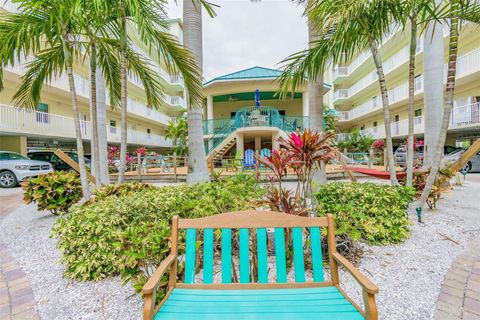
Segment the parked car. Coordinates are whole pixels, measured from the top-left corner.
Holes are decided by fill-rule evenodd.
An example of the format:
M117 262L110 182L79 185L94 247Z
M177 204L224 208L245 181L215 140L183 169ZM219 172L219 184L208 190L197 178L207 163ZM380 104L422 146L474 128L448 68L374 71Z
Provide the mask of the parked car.
M396 164L397 165L401 167L406 167L406 153L407 155L406 148L407 148L405 145L401 145L395 150L394 155L394 160ZM424 153L424 147L422 146L418 146L416 152L415 150L414 157L413 156L414 161L418 159L423 159ZM444 155L447 155L462 149L451 146L446 145L448 146L444 146Z
M5 151L0 151L0 187L9 188L17 186L19 182L31 177L49 173L53 171L52 165L49 162L32 160L17 153Z
M465 174L471 172L480 172L480 152L477 153L477 154L470 159L467 163L460 171ZM454 162L459 159L462 154L467 150L464 149L460 149L445 156L444 160L450 162Z
M69 165L62 160L52 151L39 151L33 152L28 153L28 157L34 160L45 161L51 163L53 166L54 170L61 171L73 170ZM78 157L77 153L73 152L65 152L67 155L78 163ZM85 158L85 162L88 167L91 162L89 158Z

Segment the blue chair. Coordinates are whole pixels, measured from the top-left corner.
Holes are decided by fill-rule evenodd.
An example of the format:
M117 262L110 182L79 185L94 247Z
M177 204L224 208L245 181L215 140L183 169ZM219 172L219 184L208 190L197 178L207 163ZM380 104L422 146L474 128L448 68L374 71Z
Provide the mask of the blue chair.
M254 167L255 163L255 154L254 150L250 149L246 149L244 153L244 157L243 162L244 168L250 168Z

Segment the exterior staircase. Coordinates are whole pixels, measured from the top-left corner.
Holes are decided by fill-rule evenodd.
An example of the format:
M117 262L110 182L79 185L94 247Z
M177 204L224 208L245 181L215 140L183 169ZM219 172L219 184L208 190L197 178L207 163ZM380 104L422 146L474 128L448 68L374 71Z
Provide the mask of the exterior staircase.
M226 137L223 141L216 146L208 153L207 158L207 162L209 163L213 161L214 162L220 161L227 151L228 152L236 143L236 136L235 132L232 132L231 134Z

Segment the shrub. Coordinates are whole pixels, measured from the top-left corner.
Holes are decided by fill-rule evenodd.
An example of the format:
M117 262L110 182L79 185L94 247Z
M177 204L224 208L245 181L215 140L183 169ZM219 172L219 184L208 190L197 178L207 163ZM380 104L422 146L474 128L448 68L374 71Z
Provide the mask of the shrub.
M77 173L69 171L54 171L54 172L29 179L29 180L21 185L24 191L24 202L28 204L33 202L37 204L39 211L48 210L55 215L67 212L70 207L78 202L82 197L82 192L81 183Z
M400 243L411 235L408 226L412 224L407 212L407 206L416 192L412 188L401 186L396 187L367 183L345 183L337 182L322 186L316 195L320 215L334 214L336 223L336 231L338 235L347 235L355 240L363 239L371 244L379 244Z
M133 182L131 183L124 183L120 185L114 184L110 184L94 190L92 197L83 205L86 206L94 202L100 201L112 196L117 197L148 189L153 189L156 188L148 184Z
M66 267L65 277L81 280L97 280L107 277L120 274L127 280L133 280L135 286L138 290L159 264L170 252L169 242L171 218L175 215L185 218L203 217L223 212L250 209L263 193L253 176L241 175L215 182L192 185L169 186L160 188L153 187L114 197L109 197L81 206L72 208L69 215L58 220L53 229L53 234L58 240L57 244L63 255L62 260ZM183 234L180 235L180 255L183 249Z

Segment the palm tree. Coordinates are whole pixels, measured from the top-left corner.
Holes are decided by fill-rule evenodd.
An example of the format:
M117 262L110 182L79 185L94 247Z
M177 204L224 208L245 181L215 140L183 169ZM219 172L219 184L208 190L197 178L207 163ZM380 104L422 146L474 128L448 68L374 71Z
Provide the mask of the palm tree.
M189 171L187 178L187 182L192 184L196 183L209 181L210 177L206 160L206 154L203 139L203 124L202 119L203 109L203 103L193 103L187 99L188 144L189 155L188 160ZM191 51L195 57L200 71L200 75L203 75L202 32L202 3L198 0L185 0L183 4L184 44ZM186 97L191 93L186 89Z
M451 113L454 103L454 96L456 80L456 75L458 48L458 41L460 25L459 24L460 19L471 21L477 24L480 24L480 5L474 0L450 0L444 4L440 15L444 14L446 18L450 20L450 28L448 52L447 74L446 89L444 97L444 112L437 145L434 154L431 165L430 172L427 178L425 187L422 192L421 196L417 203L417 207L423 208L435 182L439 171L449 124Z
M307 14L316 24L319 31L319 38L310 49L292 55L285 60L287 64L280 81L284 91L293 90L307 78L311 81L316 79L323 70L327 62L335 63L348 60L356 53L365 50L370 50L376 68L381 94L387 145L387 154L391 183L394 185L398 184L394 164L391 131L388 92L380 54L378 48L386 33L391 30L395 18L399 15L397 2L393 0L348 0L344 1L330 0L304 0L307 4L306 9Z
M168 121L168 125L166 131L166 138L170 139L172 140L173 150L177 155L184 155L188 153L187 143L188 131L188 127L186 118L182 116L176 118L174 121L170 120Z
M115 28L111 28L118 38L118 49L120 69L120 105L122 118L121 123L121 141L119 170L117 183L123 183L126 164L127 140L127 127L126 123L127 111L127 70L130 63L129 59L130 55L129 50L131 40L127 28L129 22L135 25L137 36L149 49L149 54L155 55L158 60L165 61L168 73L182 73L186 88L190 94L189 98L191 103L197 103L203 99L201 76L194 55L180 45L176 39L166 31L169 27L165 10L165 1L159 0L147 0L143 1L137 0L95 0L96 8L103 8L114 21ZM156 89L150 88L145 88L147 97L150 106L158 106L160 101L154 101L149 98L155 98Z
M47 0L22 2L19 8L22 14L1 14L0 19L0 51L1 61L5 64L13 64L31 52L40 52L37 56L35 61L29 64L29 68L23 78L22 84L13 99L16 104L23 107L34 109L40 100L40 90L45 80L51 79L56 73L66 71L71 97L72 110L73 114L81 184L84 198L89 199L90 193L85 164L84 151L81 132L77 98L73 70L73 61L78 48L75 48L75 37L79 32L79 25L75 19L74 5L71 1ZM41 51L41 45L44 41L49 46ZM50 65L48 69L38 68L46 63Z

